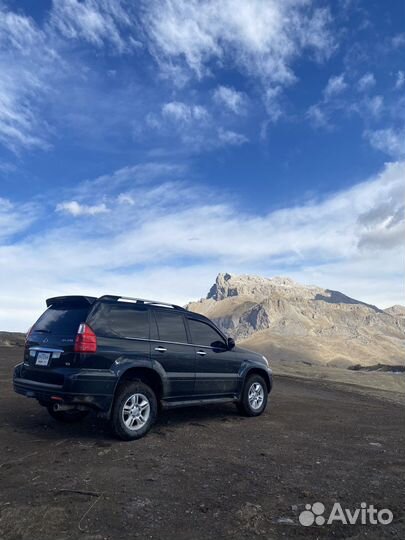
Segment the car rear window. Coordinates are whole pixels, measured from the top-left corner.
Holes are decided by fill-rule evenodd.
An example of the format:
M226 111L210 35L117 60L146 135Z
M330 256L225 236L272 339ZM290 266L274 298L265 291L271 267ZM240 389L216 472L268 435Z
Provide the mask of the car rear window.
M143 307L129 304L117 303L113 304L101 303L91 317L88 323L95 333L102 336L130 338L149 339L149 317L148 310Z
M155 314L159 335L160 340L182 343L187 343L187 336L183 316L180 314L174 313L167 311L160 311L156 310Z
M76 333L80 324L85 321L90 307L63 305L52 306L46 310L33 327L32 331L40 331L53 334L71 335Z

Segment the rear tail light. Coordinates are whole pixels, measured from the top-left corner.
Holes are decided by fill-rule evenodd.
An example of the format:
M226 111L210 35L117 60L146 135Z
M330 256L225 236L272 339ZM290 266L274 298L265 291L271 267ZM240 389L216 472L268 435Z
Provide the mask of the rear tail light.
M97 350L97 339L95 334L91 328L85 323L81 323L76 336L74 348L74 352L79 353L95 353Z

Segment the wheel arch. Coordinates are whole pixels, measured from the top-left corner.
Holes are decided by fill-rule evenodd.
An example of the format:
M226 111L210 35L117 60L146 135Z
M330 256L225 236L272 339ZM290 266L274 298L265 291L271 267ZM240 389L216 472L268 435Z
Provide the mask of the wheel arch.
M265 380L268 393L270 393L272 388L272 384L270 378L270 377L266 370L262 369L258 367L253 366L247 370L244 377L242 388L243 388L246 382L246 381L251 375L256 374L261 376Z
M114 396L122 384L128 381L133 381L140 380L152 388L156 395L157 400L160 401L164 393L164 384L161 376L156 370L151 367L139 366L135 366L131 367L128 367L120 376L115 389Z

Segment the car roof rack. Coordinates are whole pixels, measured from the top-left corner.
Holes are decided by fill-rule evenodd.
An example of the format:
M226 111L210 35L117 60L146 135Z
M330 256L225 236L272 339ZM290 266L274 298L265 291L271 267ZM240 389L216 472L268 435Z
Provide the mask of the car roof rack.
M155 306L169 307L176 310L187 311L186 309L178 305L170 303L163 302L158 300L154 300L146 299L131 297L123 296L107 295L103 295L97 300L101 301L105 300L110 301L118 301L120 300L134 302L138 304L157 305Z

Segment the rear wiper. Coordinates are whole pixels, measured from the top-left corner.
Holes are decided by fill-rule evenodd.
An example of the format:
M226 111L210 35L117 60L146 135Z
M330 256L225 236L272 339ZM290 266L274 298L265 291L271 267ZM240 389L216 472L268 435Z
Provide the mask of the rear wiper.
M45 333L52 333L48 330L44 329L36 329L32 332Z

